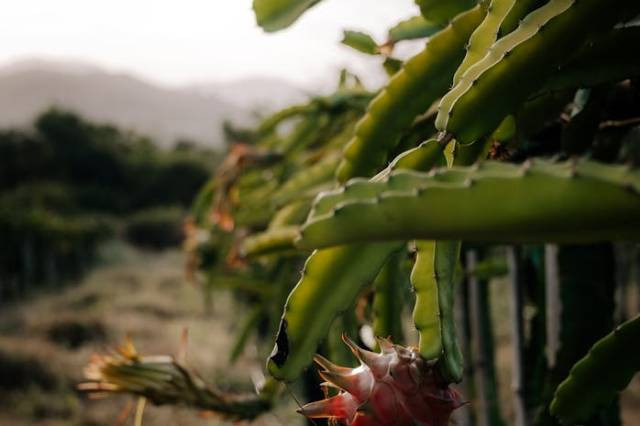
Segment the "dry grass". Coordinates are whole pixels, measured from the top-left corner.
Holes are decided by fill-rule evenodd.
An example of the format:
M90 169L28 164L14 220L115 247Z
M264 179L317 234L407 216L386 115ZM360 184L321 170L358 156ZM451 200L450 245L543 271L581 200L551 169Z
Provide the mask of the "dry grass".
M264 354L257 354L257 350L250 350L230 368L227 361L237 321L242 313L242 307L235 305L230 295L222 292L215 295L213 314L205 315L201 290L183 281L183 259L180 252L170 251L160 254L145 254L114 242L103 251L103 263L76 286L66 288L56 293L43 294L33 299L1 310L0 318L0 363L7 365L7 355L18 364L12 371L26 371L30 379L6 379L4 389L0 380L0 425L133 425L133 415L124 423L118 423L118 417L133 401L131 397L122 396L92 401L75 390L75 385L82 380L82 369L92 353L117 345L127 334L131 336L140 352L147 354L177 354L183 327L189 330L188 362L204 377L228 389L251 389L250 372L262 370ZM197 412L188 408L147 406L143 425L221 425L232 424L216 418L204 418ZM286 401L279 409L256 420L255 425L288 425L301 423L294 411L291 401Z

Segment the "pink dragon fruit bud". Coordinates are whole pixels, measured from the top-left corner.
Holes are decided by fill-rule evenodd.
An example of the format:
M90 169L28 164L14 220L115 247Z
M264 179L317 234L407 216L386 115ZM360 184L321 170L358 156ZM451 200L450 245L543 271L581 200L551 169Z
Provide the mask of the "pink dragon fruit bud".
M355 368L338 366L318 355L313 359L322 369L319 374L327 382L323 385L334 387L339 390L337 395L307 404L297 411L310 418L327 418L337 423L348 426L446 426L453 410L463 405L460 394L442 378L435 367L422 358L415 349L392 344L388 339L378 339L381 353L371 352L358 347L354 342L343 336L345 342L362 364Z

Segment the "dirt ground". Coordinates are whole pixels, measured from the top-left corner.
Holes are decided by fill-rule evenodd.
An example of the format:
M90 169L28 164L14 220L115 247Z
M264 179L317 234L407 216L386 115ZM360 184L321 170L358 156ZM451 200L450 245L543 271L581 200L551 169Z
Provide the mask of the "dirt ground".
M188 362L205 378L225 388L251 390L251 373L261 371L266 355L251 345L243 356L230 368L227 361L242 307L236 305L228 294L218 293L214 296L213 311L206 315L201 290L183 280L183 257L179 251L170 251L159 254L142 253L115 241L102 249L100 264L78 284L37 295L12 307L3 307L0 313L0 425L87 425L133 425L133 413L123 419L136 403L135 398L122 396L93 401L74 389L82 379L82 369L94 352L101 352L120 343L129 334L141 354L177 354L183 327L189 332ZM222 425L233 424L217 418L204 418L195 410L177 407L158 407L147 405L144 414L144 426L177 425ZM253 424L269 426L302 424L292 400L284 400L276 411L258 418Z

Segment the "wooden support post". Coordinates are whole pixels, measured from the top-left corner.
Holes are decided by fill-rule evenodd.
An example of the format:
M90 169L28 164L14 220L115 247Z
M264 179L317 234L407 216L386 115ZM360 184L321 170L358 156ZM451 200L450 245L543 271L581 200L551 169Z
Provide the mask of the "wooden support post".
M560 290L560 284L558 260L558 247L548 243L545 247L545 308L546 316L545 320L546 328L546 338L547 364L549 369L553 369L556 364L556 359L560 344L561 313L562 305Z
M515 247L511 246L507 248L507 260L509 268L509 277L511 285L511 337L513 349L512 370L512 387L514 398L514 413L515 415L514 426L528 426L524 389L524 347L525 341L524 336L523 307L523 296L520 284L519 269L519 256L518 251Z
M480 294L479 281L473 274L468 275L469 295L469 306L471 314L471 341L475 390L475 408L476 418L478 426L490 426L489 405L487 392L488 382L488 376L486 368L489 360L485 359L486 351L484 337L482 312L483 308ZM474 271L477 263L477 252L469 249L466 253L466 267L467 271Z
M461 349L465 360L469 361L471 358L470 339L471 334L469 328L468 291L467 280L463 279L455 289L455 318ZM456 425L463 426L475 426L474 420L472 414L472 408L469 403L459 409L454 411L454 421ZM458 386L464 397L469 399L472 394L473 366L467 362L467 366L465 367L463 380Z

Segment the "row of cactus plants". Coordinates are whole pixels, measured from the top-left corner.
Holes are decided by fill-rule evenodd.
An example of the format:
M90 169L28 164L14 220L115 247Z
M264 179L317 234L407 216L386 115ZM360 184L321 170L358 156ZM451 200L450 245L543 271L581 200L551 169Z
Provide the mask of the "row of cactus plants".
M21 201L23 194L30 198L36 193L58 196L61 188L51 185L28 185L13 191L6 192L0 195L0 232L2 239L0 246L0 302L20 297L37 288L45 286L54 287L61 283L77 279L91 264L98 244L111 234L112 227L109 221L103 217L90 214L62 214L58 211L38 202L28 205Z
M387 42L379 46L366 34L346 31L344 43L366 53L384 56L385 68L394 71L386 86L374 94L364 90L357 80L344 72L337 92L267 117L254 132L244 132L247 144L236 144L197 200L190 247L193 268L200 264L213 286L223 272L240 278L236 287L256 308L246 326L277 337L266 367L271 377L254 397L229 397L228 404L191 397L195 387L178 385L165 370L175 368L175 359L159 364L128 352L115 359L99 358L92 366L86 390L136 393L158 403L183 402L238 418L254 418L273 404L281 386L300 377L314 359L319 366L327 399L300 407L301 414L349 425L447 425L451 413L463 400L453 386L465 377L465 356L491 366L491 325L486 287L477 282L506 271L497 265L505 258L513 287L513 328L516 424L617 424L617 413L606 407L639 369L637 346L639 317L613 328L614 261L612 240L638 240L640 209L637 134L640 63L629 47L640 41L640 27L629 24L640 12L638 1L556 0L417 0L422 14L394 27ZM319 0L254 0L257 21L267 32L286 28ZM476 419L483 424L501 424L495 410L495 372L484 366L470 390L487 409ZM395 42L428 36L424 50L403 63L392 56ZM418 347L404 348L403 313L411 306ZM354 368L338 366L326 358L349 364L339 343L342 338L361 363ZM534 317L523 319L523 302L537 307ZM226 253L226 262L215 262L215 249ZM360 348L351 339L378 349L377 353ZM284 313L273 314L273 304L284 305ZM549 301L557 299L563 306L560 314ZM365 329L382 339L366 341ZM470 333L483 344L467 345ZM293 275L302 269L296 286Z
M208 162L215 159L213 153L184 142L171 151L156 148L147 138L106 125L90 122L75 114L51 108L37 116L31 129L0 129L0 278L0 303L19 298L38 288L76 280L89 266L99 242L111 235L117 235L119 228L125 227L125 235L134 244L156 247L180 245L183 211L166 206L182 205L187 208L192 197L208 178L212 169Z

